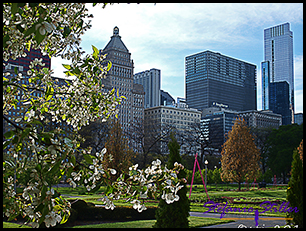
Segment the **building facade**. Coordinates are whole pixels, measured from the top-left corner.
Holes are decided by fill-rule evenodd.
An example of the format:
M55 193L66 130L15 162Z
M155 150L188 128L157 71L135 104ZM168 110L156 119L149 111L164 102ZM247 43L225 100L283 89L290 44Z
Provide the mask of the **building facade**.
M251 110L247 111L239 112L238 115L243 118L246 121L247 125L251 127L264 128L272 127L277 129L278 127L282 125L282 116L283 115L274 113L270 110L263 110L259 111L255 110Z
M149 108L146 108L144 113L145 123L144 128L148 138L153 137L158 137L158 136L162 137L167 132L169 136L170 131L176 131L177 136L190 128L189 127L195 123L200 123L201 112L195 109L189 108L185 104L181 103L182 104L175 104L171 106L170 105L166 106L161 106ZM156 152L163 154L167 154L169 153L167 145L168 141L164 142L157 142ZM184 153L184 145L182 145L180 151L182 153ZM147 142L151 142L149 138ZM179 137L176 138L179 139Z
M16 60L10 59L6 62L3 62L7 65L6 66L2 68L11 69L17 66L21 73L21 71L27 72L29 69L30 62L34 60L35 58L40 59L42 59L42 63L46 64L45 65L44 67L50 69L51 69L51 58L47 55L42 55L41 51L39 50L30 49L30 51L26 50L25 49L25 53L28 55L25 57L21 57L16 59Z
M297 113L294 115L295 119L295 123L297 123L299 125L303 124L303 113Z
M269 110L265 110L259 111L255 110L239 111L241 112L230 110L223 106L216 106L214 107L207 108L202 111L201 124L202 133L204 133L206 138L211 141L211 146L215 148L216 152L220 152L223 144L226 140L226 135L232 128L238 116L243 117L249 127L253 127L262 128L269 127L278 128L282 123L282 116L273 112Z
M291 122L294 123L294 82L293 43L293 33L290 29L290 23L285 23L283 24L268 28L264 30L264 61L269 65L268 67L270 79L270 83L280 82L283 81L287 81L289 85L289 97L290 103L289 105L291 113ZM269 94L263 94L263 101L267 101L264 97L269 97ZM270 108L262 108L265 109L272 109ZM264 75L263 78L267 78Z
M171 105L175 104L175 99L167 92L163 90L159 91L161 92L161 100L160 105L162 106Z
M226 56L216 52L208 51L198 53L185 57L186 98L187 102L190 107L200 110L213 106L214 103L228 105L229 109L238 111L249 110L257 110L256 89L256 65L251 64L231 57Z
M273 111L274 113L281 114L282 116L282 123L283 125L287 125L292 123L292 117L290 107L290 101L289 99L290 95L289 91L290 91L288 82L287 81L283 81L279 82L269 83L269 109Z
M143 85L144 90L145 94L144 99L144 107L146 108L158 106L160 105L160 97L161 75L161 71L157 69L153 68L152 69L144 71L134 74L134 83L140 84Z
M105 90L110 90L114 88L119 91L119 94L125 96L127 100L123 100L122 104L118 106L119 111L118 116L121 125L124 132L127 132L133 120L144 120L144 93L143 86L133 82L134 70L134 64L131 58L131 54L123 42L122 42L118 27L114 27L113 32L113 36L111 36L111 39L104 49L99 51L102 54L107 54L107 60L111 61L112 65L110 70L107 75L106 79L104 79Z

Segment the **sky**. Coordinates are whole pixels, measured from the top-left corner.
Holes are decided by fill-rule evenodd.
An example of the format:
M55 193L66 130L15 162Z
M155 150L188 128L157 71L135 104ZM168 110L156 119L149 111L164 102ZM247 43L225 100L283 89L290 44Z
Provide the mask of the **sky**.
M134 73L136 73L154 68L161 70L161 89L170 93L174 98L185 97L185 57L197 53L208 50L220 53L253 64L257 66L257 109L262 110L261 93L261 75L260 64L264 59L264 46L263 35L264 29L288 22L290 23L290 29L293 33L294 65L295 109L295 113L303 112L303 3L297 3L193 3L172 3L168 4L164 3L116 4L108 5L103 10L101 3L92 8L92 4L87 4L88 11L94 15L91 29L86 31L82 38L81 47L88 53L92 53L91 44L102 50L110 40L115 26L119 27L119 35L129 51L134 62ZM64 77L62 63L68 64L69 61L58 58L52 58L51 67L54 71L54 76Z

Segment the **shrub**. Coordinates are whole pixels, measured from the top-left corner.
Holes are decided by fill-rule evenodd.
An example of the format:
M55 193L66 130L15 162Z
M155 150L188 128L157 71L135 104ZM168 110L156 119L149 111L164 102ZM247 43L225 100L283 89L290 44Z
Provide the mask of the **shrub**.
M186 195L187 191L186 184L182 184L185 186L178 191L179 200L172 203L173 204L168 204L163 200L161 198L156 212L156 222L153 227L156 228L189 228L189 222L188 218L190 209L190 204L189 200ZM181 163L181 158L179 152L180 147L175 138L173 132L170 136L171 140L168 144L168 147L170 152L168 161L167 168L173 168L175 162ZM186 173L184 169L178 173L178 178L182 179L186 177Z
M92 203L87 203L81 199L76 202L72 203L71 207L76 210L77 214L76 220L89 221L101 220L108 221L119 221L136 220L140 220L155 219L155 214L156 208L152 206L148 206L146 210L140 213L131 206L118 206L113 210L108 210L103 207L97 207ZM75 200L69 201L74 202Z
M287 195L287 200L289 201L290 205L291 208L297 207L299 211L300 212L292 212L287 214L287 217L289 217L293 218L292 222L293 220L294 225L298 225L299 228L303 228L303 169L302 162L300 158L300 156L297 150L294 150L293 154L293 158L291 170L291 176L290 180L288 184Z

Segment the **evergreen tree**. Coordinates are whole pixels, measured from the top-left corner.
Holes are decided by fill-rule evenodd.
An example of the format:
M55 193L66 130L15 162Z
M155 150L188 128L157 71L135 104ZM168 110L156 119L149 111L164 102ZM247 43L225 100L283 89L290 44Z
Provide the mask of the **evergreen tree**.
M291 172L291 176L290 180L288 184L287 195L287 201L289 201L290 205L291 208L297 207L299 211L297 213L295 212L287 213L287 217L289 217L293 218L292 222L300 228L303 228L303 171L302 160L300 159L300 155L297 150L294 150L293 154L293 158Z
M164 200L160 199L157 211L156 212L156 222L153 227L156 228L189 228L189 222L188 218L190 209L190 204L189 200L187 196L187 190L186 183L183 183L184 187L178 191L179 200L171 204L167 204ZM168 169L173 168L175 162L181 163L181 158L179 152L180 147L173 133L171 133L170 137L171 141L167 144L170 152L168 161L167 166ZM185 169L178 172L178 178L183 179L181 178L186 178L186 174Z

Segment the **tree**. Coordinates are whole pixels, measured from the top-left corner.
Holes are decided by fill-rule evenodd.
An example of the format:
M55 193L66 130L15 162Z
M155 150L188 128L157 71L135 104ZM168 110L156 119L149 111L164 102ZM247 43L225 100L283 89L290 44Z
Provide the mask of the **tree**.
M91 156L91 147L85 149L80 146L81 138L76 134L81 128L96 120L106 121L110 117L118 115L118 106L126 97L120 95L115 89L105 91L102 81L112 66L111 62L105 60L107 55L101 55L98 49L92 45L92 54L85 54L80 45L82 35L91 27L90 16L84 3L3 3L3 61L27 56L25 50L35 49L41 51L43 55L71 60L71 65L63 64L66 76L70 78L65 85L61 85L51 77L52 71L44 67L42 60L37 58L31 61L27 73L20 73L17 67L13 71L3 70L3 122L11 124L3 136L3 149L7 151L3 155L3 213L10 221L21 215L32 227L40 227L44 222L46 227L54 226L59 223L65 223L70 215L70 203L51 189L52 184L57 184L65 175L70 184L75 188L77 183L84 185L89 192L99 189L99 185L104 182L107 186L103 200L106 209L114 209L113 200L123 195L127 195L135 208L141 211L137 198L144 192L158 196L162 193L168 197L173 194L168 187L177 191L181 188L177 177L172 176L170 185L168 180L173 172L179 170L180 166L169 169L162 168L160 164L152 163L151 171L144 175L145 170L136 170L137 166L132 166L128 176L118 178L116 182L110 181L111 175L116 174L116 169L106 168L102 164L106 149L96 152L95 156ZM16 194L14 187L26 173L30 171L30 178L26 179L21 194ZM24 113L14 117L9 116L10 109L20 107L24 107ZM50 130L45 129L44 120L48 114L56 126ZM61 127L62 120L71 126L73 134L66 134ZM85 159L81 162L77 160L78 154ZM160 185L156 189L152 184ZM173 199L167 202L174 203ZM34 96L37 92L41 94ZM108 4L104 3L103 8Z
M295 149L293 153L293 158L291 170L291 175L290 180L288 184L287 195L287 201L289 201L290 205L291 208L297 207L299 211L297 212L298 213L294 212L287 213L287 217L289 217L293 218L292 222L300 228L303 228L303 170L302 161L299 154L297 149Z
M119 175L123 173L127 174L129 168L132 164L131 160L135 157L133 150L129 145L128 139L124 137L121 125L118 120L112 118L109 122L109 131L105 146L107 151L105 154L103 164L104 162L104 168L116 169L116 174L112 175L112 180L116 179Z
M245 121L239 117L235 122L233 126L231 131L228 132L227 139L222 148L221 155L221 164L222 168L221 175L222 180L238 182L238 190L240 190L241 183L246 179L248 180L256 178L256 176L259 170L259 166L260 156L259 151L254 142L254 139Z
M156 228L189 228L189 222L188 218L190 209L190 203L187 197L187 192L186 181L182 185L183 187L178 193L180 200L173 203L169 204L163 200L160 200L156 214L156 222L153 227ZM170 152L168 161L167 168L173 168L181 163L181 158L179 152L180 146L175 138L174 133L171 133L170 138L171 139L168 144L168 147ZM178 177L181 179L185 179L186 175L185 169L178 172Z
M215 184L216 184L216 188L217 188L217 184L221 182L221 180L220 169L216 168L215 168L213 172L212 178L214 179L212 179Z
M303 138L298 148L298 153L299 151L300 158L302 162L302 166L303 164Z
M293 124L283 125L278 128L273 130L268 139L268 146L269 144L267 165L272 169L273 175L281 176L283 179L283 183L286 183L288 175L291 169L292 157L293 150L294 150L298 147L300 143L303 138L303 125Z
M261 128L255 127L251 127L251 132L255 138L255 143L257 147L258 147L260 151L261 161L261 167L264 175L267 170L267 165L268 153L269 145L267 141L273 129L273 127L265 127Z

